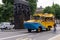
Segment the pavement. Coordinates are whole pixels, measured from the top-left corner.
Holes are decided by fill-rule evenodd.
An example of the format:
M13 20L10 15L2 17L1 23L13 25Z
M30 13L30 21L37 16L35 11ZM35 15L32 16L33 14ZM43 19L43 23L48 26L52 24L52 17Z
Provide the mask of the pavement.
M53 31L53 27L51 31L45 31L38 33L34 32L34 31L30 33L27 33L29 32L25 29L15 30L16 29L6 30L1 31L0 29L0 40L49 40L53 38L58 35L60 35L60 24L57 24L57 31L55 32ZM53 40L55 40L54 38Z
M49 39L50 40L60 40L60 34L58 35L57 35Z

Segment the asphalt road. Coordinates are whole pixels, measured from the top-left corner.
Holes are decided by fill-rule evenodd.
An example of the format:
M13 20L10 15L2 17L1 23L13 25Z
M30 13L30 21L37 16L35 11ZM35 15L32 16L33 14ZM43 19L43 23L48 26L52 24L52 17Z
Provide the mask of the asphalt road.
M53 31L53 27L51 31L45 31L38 33L34 32L30 33L28 33L26 29L15 30L13 29L9 30L5 30L1 31L0 29L0 40L48 40L48 39L53 37L59 34L60 34L60 25L58 23L57 28L57 30L55 34Z

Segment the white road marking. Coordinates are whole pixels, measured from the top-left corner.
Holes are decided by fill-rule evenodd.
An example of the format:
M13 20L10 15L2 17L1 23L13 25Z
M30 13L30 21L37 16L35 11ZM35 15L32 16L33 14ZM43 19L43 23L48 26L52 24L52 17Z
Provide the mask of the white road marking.
M23 34L21 35L17 35L8 37L2 38L0 38L0 40L4 40L7 39L18 37L27 35L29 34Z
M18 38L15 40L33 40L30 38Z
M60 40L60 34L58 35L57 35L47 40Z

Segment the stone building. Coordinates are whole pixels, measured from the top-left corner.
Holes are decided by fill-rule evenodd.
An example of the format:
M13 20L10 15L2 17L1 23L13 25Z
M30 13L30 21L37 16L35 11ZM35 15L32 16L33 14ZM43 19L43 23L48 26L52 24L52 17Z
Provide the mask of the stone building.
M41 5L40 7L36 9L36 13L42 13L43 11L43 7Z

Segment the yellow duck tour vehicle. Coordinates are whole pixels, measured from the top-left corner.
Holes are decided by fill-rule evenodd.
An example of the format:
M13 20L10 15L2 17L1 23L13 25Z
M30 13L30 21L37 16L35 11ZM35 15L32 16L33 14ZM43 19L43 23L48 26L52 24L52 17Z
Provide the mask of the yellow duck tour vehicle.
M52 30L50 29L56 25L55 22L55 16L51 13L49 13L51 14L45 13L43 18L45 19L40 23L46 28L47 32L48 30Z
M36 32L41 32L43 30L47 30L47 31L51 30L52 26L53 28L55 24L54 17L54 15L50 13L51 14L45 13L46 14L41 13L39 14L35 14L33 15L33 19L31 20L25 21L24 24L24 28L28 29L28 32L31 32L32 30L36 30Z

